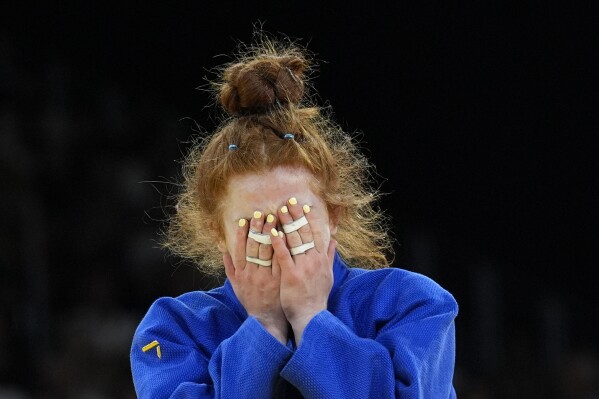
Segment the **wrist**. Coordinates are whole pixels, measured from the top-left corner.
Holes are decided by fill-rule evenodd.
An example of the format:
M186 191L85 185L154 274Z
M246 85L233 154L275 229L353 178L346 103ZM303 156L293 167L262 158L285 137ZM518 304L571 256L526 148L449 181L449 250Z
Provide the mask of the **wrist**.
M279 320L275 320L270 317L266 317L258 315L253 315L268 332L273 336L280 342L285 345L287 341L289 330L289 326L286 319Z
M295 339L296 345L299 346L303 337L304 330L317 313L318 314L321 310L317 311L308 313L301 315L299 315L292 320L290 320L291 327L292 327Z
M326 305L322 306L314 307L309 308L301 309L292 313L290 312L286 314L286 317L290 324L291 324L292 328L303 326L305 327L314 316L322 311L327 309Z

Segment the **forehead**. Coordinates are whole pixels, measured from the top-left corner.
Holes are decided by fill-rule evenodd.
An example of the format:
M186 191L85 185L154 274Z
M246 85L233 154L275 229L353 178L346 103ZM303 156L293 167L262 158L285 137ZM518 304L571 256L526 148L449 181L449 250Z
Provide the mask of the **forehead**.
M312 190L312 186L315 181L314 177L307 171L300 168L276 167L269 171L236 176L230 179L224 204L224 213L239 212L251 213L255 210L268 211L273 211L284 204L291 197L296 197L300 203L306 203L313 205L320 201Z

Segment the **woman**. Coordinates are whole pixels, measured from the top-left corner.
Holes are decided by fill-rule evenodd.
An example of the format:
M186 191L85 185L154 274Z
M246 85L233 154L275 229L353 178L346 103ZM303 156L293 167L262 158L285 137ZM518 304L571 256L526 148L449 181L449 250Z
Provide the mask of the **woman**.
M382 223L384 217L372 207L377 194L369 188L369 165L352 140L319 109L308 102L305 88L310 65L301 48L264 40L222 70L222 81L216 85L219 102L228 116L214 133L195 146L188 156L184 169L185 183L167 233L166 247L180 255L195 260L203 272L217 274L224 268L227 278L223 286L207 292L191 292L176 298L159 298L151 307L136 331L131 351L131 365L136 392L140 398L440 398L455 398L452 382L455 352L454 320L458 307L452 296L427 277L388 266L387 257L392 245Z

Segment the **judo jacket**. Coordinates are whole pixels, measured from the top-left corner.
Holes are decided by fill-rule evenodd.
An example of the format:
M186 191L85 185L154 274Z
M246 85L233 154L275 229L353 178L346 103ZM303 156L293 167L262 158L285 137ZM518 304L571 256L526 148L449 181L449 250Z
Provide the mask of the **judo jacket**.
M254 317L248 316L227 280L222 286L209 291L190 292L176 298L162 297L154 302L136 330L130 354L132 374L137 396L142 399L179 398L327 398L368 398L435 399L457 397L452 384L455 358L455 339L454 322L458 308L453 296L426 276L397 268L370 270L348 267L337 254L333 264L334 282L326 309L315 315L306 327L300 344L297 348L291 338L286 346L272 336Z

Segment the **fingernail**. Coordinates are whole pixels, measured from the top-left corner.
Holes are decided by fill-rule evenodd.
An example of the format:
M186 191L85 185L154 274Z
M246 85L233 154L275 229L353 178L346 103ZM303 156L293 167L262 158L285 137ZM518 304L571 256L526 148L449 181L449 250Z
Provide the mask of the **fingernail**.
M246 220L242 218L243 219L239 219L239 223L238 221L239 227L241 227L245 226L246 222Z
M271 214L270 213L267 217L267 219L266 219L268 223L272 223L274 220L274 216Z
M277 230L274 228L271 229L271 233L273 236L277 236L278 234Z
M261 218L262 217L262 213L259 211L255 211L253 215L254 218L257 219Z
M303 206L303 209L304 213L309 213L310 211L310 206L306 204L306 205Z
M288 204L295 205L297 204L297 199L295 197L291 197L293 198L290 198L288 202L290 203Z
M279 231L278 234L280 238L283 238L284 234L282 231Z
M287 206L283 206L280 210L281 210L281 213L287 213L288 211L288 210Z

